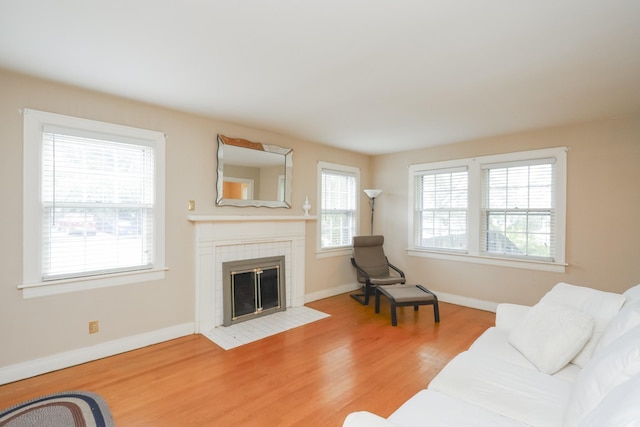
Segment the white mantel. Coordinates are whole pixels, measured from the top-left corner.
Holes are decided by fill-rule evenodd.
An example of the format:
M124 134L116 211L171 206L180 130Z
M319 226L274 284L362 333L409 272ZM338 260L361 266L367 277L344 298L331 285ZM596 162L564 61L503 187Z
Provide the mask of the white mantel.
M222 299L222 263L227 261L285 255L286 307L295 307L304 305L305 287L305 239L306 221L315 220L316 216L295 215L233 215L191 214L186 218L195 224L196 264L196 296L196 333L203 333L223 324Z

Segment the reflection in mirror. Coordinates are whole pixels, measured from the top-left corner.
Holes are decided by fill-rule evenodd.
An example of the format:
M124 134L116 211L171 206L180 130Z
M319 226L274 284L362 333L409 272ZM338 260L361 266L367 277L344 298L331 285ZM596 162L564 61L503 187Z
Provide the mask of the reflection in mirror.
M246 140L218 135L218 154L217 193L216 204L220 206L249 206L282 207L289 208L291 204L292 158L294 150L276 146L253 142Z

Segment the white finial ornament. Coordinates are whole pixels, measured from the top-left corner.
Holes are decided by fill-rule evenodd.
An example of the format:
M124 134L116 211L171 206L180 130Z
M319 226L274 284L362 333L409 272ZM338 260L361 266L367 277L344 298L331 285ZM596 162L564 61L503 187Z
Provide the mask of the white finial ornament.
M311 208L310 202L309 201L308 196L306 196L305 201L302 207L305 212L304 216L309 216L309 211Z

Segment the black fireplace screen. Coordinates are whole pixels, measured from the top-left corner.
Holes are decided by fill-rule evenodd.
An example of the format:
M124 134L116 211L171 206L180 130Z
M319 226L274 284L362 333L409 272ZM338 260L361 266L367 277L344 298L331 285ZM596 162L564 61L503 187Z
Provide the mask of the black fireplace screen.
M258 259L237 261L223 263L224 289L224 325L227 326L233 323L257 317L277 311L285 310L284 288L284 256Z

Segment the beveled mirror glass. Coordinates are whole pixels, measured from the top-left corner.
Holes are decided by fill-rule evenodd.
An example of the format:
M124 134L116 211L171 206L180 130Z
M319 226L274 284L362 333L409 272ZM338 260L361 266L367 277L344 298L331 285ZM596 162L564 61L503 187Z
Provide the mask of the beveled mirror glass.
M293 149L259 143L237 138L230 138L223 135L218 135L218 146L217 193L216 204L220 206L249 206L279 208L291 208L291 186L293 165L292 161Z

